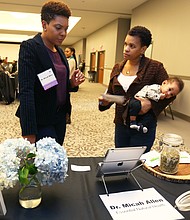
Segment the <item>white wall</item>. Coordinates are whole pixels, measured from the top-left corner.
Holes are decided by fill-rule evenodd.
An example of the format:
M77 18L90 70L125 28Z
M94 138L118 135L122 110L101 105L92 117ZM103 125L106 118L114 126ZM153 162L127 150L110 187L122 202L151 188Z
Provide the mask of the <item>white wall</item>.
M190 15L190 0L151 0L146 2L142 5L133 10L131 22L131 26L140 25L146 26L147 28L151 30L153 37L153 43L152 58L161 61L164 65L169 74L180 76L184 80L185 86L184 90L177 98L174 102L172 108L176 111L187 116L190 116L190 100L188 97L190 93L190 72L189 65L190 43L189 45L190 37L190 31L189 27Z
M187 80L183 79L183 80L185 84L184 90L178 95L172 106L172 109L175 110L175 111L183 114L190 117L190 103L189 99L190 100L189 96L190 92L190 80Z
M190 72L188 67L190 47L189 45L190 33L189 25L190 17L190 0L150 0L134 10L132 14L131 26L139 25L143 25L150 29L153 35L153 58L162 61L170 74L180 75L185 76L190 75Z
M9 57L8 58L8 62L12 62L14 60L18 60L18 55L20 47L20 44L8 44L0 43L0 54L1 58Z
M108 84L108 82L107 82L109 78L111 70L115 62L116 45L117 37L117 26L118 22L117 20L100 29L91 35L87 37L86 42L86 63L87 71L89 70L90 64L90 54L93 52L104 51L105 49L105 58L104 73L103 84Z
M87 69L86 73L89 69L90 65L90 54L95 51L98 56L98 51L105 51L105 60L104 71L103 82L104 86L109 84L110 74L113 67L115 63L122 60L123 58L123 45L126 34L129 29L130 24L130 20L128 19L118 19L100 29L91 35L87 37L86 42L86 63ZM97 56L95 57L98 58Z

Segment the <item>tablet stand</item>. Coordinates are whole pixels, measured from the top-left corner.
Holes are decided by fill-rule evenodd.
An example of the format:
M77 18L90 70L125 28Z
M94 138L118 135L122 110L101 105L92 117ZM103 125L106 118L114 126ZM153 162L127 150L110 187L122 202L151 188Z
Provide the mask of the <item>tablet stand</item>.
M145 160L140 160L138 159L135 161L140 162L142 163L136 165L134 168L129 171L128 171L121 173L115 173L117 172L111 173L112 172L106 173L102 172L102 169L101 172L101 176L100 176L103 182L104 187L107 195L109 196L109 194L105 179L106 176L122 175L130 175L132 176L134 180L142 191L143 191L143 188L142 187L134 175L133 172L134 171L142 166L145 162ZM132 161L130 160L124 160L127 161ZM102 162L105 163L107 162Z

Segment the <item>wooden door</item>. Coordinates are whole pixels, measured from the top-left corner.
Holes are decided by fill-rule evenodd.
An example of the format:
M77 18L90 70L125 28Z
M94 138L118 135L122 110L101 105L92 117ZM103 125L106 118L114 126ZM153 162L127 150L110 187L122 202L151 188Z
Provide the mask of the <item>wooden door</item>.
M96 53L94 52L90 54L90 71L95 71L96 61Z
M104 70L104 65L105 55L105 51L101 51L99 52L98 53L98 65L97 69L98 79L98 83L99 83L103 84L103 80Z

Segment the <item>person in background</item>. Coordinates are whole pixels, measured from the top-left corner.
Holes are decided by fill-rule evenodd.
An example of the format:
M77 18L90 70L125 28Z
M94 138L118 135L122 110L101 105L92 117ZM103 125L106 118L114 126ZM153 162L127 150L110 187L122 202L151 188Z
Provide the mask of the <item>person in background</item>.
M70 112L70 92L77 92L79 86L85 79L83 74L79 70L75 70L70 79L69 76L70 71L68 63L64 53L59 46L60 46L66 37L69 23L68 22L71 12L68 6L61 1L49 1L42 6L41 13L42 33L37 34L34 38L22 42L20 47L18 64L19 74L19 94L20 104L17 110L16 115L20 118L20 122L23 138L27 138L32 143L33 143L44 137L53 137L61 145L63 144L66 130L66 115L69 110Z
M13 60L12 65L12 69L11 73L14 74L16 71L17 73L17 61L15 60Z
M4 72L4 69L2 65L3 61L0 57L0 71L3 72Z
M8 57L4 57L6 58L2 60L4 61L1 63L1 65L4 71L6 71L10 73L10 67L8 61Z
M147 133L148 129L149 120L149 116L150 115L146 114L146 117L142 117L142 120L138 123L136 119L141 109L141 101L136 98L140 97L143 98L147 98L155 101L158 102L159 100L168 99L174 96L176 96L183 90L184 86L184 82L178 77L171 77L166 80L163 81L161 85L157 84L147 85L143 87L140 91L136 93L134 97L129 100L129 107L130 123L130 127L131 129L135 129L138 131L142 131L143 133Z
M123 51L124 59L121 63L117 63L113 68L110 77L110 79L107 91L108 94L125 96L126 102L131 98L141 89L146 85L155 84L160 84L169 77L162 63L158 61L145 57L144 53L151 43L152 39L152 35L150 31L145 27L141 26L136 26L131 29L128 32L124 42L124 47ZM150 121L147 133L140 132L134 129L130 129L130 120L128 112L128 105L122 105L116 104L115 113L115 117L114 121L115 125L115 147L145 146L147 146L146 152L148 152L151 148L155 139L156 130L157 122L157 116L164 110L167 105L175 99L175 95L172 98L160 100L157 102L144 98L138 98L141 102L141 108L140 115L137 116L137 122L141 120L143 116L149 113ZM103 96L99 96L99 110L102 111L109 109L114 102L109 102L103 99Z
M64 51L65 55L67 58L69 65L70 70L70 74L71 76L76 69L77 69L77 61L75 53L75 49L72 47L66 47Z
M79 64L79 68L82 73L84 73L85 67L85 60L81 60L83 61Z
M77 68L77 62L75 53L75 49L72 47L68 47L66 48L65 48L64 52L68 62L70 70L70 77L71 77L73 73ZM66 123L69 124L71 124L71 115L72 109L70 109L70 113L69 111L66 118Z

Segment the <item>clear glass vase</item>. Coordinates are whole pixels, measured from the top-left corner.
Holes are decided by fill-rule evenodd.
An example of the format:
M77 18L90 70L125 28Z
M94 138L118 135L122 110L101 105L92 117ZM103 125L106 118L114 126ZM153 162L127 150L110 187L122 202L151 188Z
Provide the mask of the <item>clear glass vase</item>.
M19 202L22 207L27 208L34 208L38 206L41 202L42 197L41 186L38 180L35 175L30 177L29 178L29 183L21 186L21 188L19 192Z

